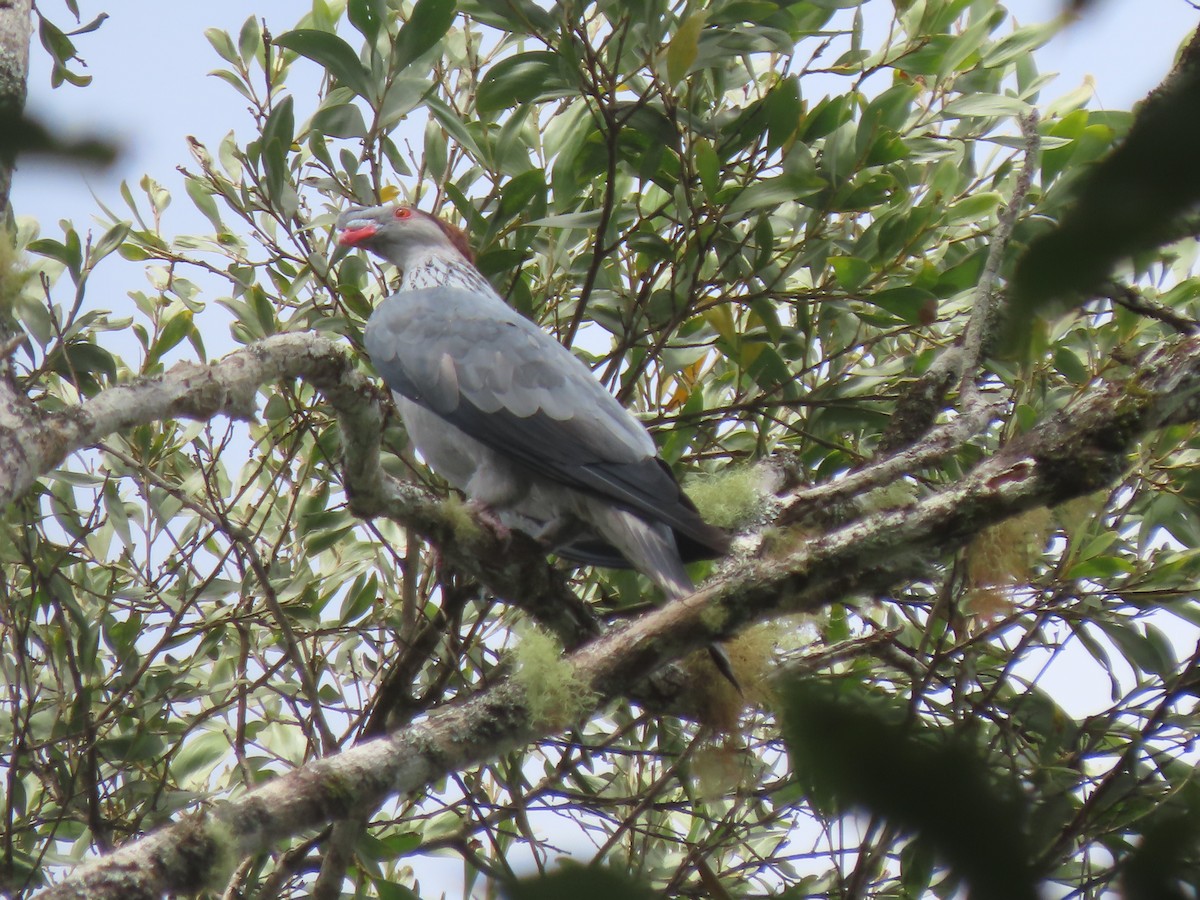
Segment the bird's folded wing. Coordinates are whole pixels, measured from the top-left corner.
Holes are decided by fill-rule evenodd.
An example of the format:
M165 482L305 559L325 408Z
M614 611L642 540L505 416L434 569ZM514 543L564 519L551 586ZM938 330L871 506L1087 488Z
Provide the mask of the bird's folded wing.
M391 389L433 411L466 434L551 480L612 500L717 550L724 536L702 521L656 453L648 433L566 348L497 299L463 289L440 287L397 294L382 303L369 321L365 342L373 363Z

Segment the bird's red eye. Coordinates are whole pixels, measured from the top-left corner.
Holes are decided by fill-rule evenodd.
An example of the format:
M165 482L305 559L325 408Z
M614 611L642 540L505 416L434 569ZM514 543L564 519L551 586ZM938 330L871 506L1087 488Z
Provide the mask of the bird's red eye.
M413 214L412 210L407 207L398 207L394 213L394 217L398 219L410 219Z

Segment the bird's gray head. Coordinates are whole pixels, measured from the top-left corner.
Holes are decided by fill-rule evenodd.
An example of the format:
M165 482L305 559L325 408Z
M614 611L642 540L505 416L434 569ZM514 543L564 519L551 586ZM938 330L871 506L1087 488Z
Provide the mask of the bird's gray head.
M457 255L468 261L472 261L472 255L465 234L454 226L408 205L389 205L366 208L347 209L339 218L337 224L339 245L346 248L361 247L369 250L404 268L415 260L433 255L453 257Z

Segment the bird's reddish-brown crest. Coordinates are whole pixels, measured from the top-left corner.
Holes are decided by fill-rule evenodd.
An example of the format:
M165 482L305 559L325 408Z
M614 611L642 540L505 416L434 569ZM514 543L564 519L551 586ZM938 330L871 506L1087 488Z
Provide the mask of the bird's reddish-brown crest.
M433 217L436 222L452 245L469 261L473 263L475 258L466 234L462 229L439 218Z

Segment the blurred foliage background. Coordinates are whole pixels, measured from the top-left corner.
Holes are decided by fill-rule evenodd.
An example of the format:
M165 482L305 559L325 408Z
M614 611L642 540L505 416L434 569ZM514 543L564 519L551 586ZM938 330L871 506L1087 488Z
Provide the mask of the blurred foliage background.
M1086 90L1046 104L1032 52L1052 36L1055 24L1015 26L998 1L706 0L534 4L529 0L316 0L300 21L252 15L238 34L208 33L232 106L250 104L259 130L249 143L192 144L183 199L148 177L126 190L99 238L19 218L0 263L0 302L23 339L14 356L19 383L40 410L61 410L114 384L278 332L310 329L343 336L361 361L362 328L393 274L358 253L331 264L333 220L342 208L400 198L449 218L468 230L480 268L510 303L565 341L652 427L664 455L715 520L759 515L752 464L771 459L789 484L825 483L904 443L888 430L917 383L963 336L996 240L1002 287L1027 247L1067 211L1091 169L1128 132L1134 113L1089 110ZM1004 896L1097 897L1118 886L1137 897L1195 882L1195 845L1167 837L1194 833L1197 650L1200 452L1193 426L1172 426L1142 444L1117 488L981 532L966 551L933 555L933 576L883 596L831 597L825 615L764 625L752 637L800 687L757 688L737 724L681 721L623 702L563 733L374 811L336 888L356 897L439 897L446 887L420 878L431 854L461 859L463 891L493 897L515 875L554 869L565 851L670 896L952 897L1008 872ZM383 716L400 725L496 679L522 615L451 570L400 523L352 517L341 487L339 432L323 399L302 382L263 388L258 423L163 421L114 435L49 475L5 513L0 538L0 886L22 895L93 853L352 743ZM1022 355L988 359L977 383L1002 414L942 460L780 539L796 541L862 512L933 492L1161 342L1196 327L1195 229L1183 223L1162 246L1141 247L1104 286L1050 320L1021 310ZM329 832L239 865L225 897L309 896ZM579 570L576 587L606 617L632 616L652 593L634 574ZM87 296L88 277L101 262L149 279L119 307L103 310ZM385 438L391 472L436 485L392 421ZM212 227L199 234L164 234L160 215L171 201L193 203ZM288 75L315 64L327 74L318 96L291 94ZM61 29L42 40L68 79L75 50ZM934 412L939 423L957 416L957 381ZM1010 236L997 225L1015 191L1021 206ZM1103 700L1080 713L1069 679ZM971 834L989 869L946 834ZM1032 185L1017 185L1030 146Z

